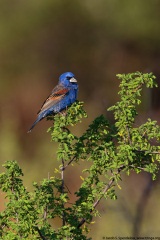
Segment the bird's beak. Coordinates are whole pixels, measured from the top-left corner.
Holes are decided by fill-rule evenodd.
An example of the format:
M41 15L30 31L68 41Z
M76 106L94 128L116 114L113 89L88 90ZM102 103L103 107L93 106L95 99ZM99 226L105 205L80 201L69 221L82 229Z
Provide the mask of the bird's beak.
M73 82L77 82L77 81L73 76L69 81L75 83Z

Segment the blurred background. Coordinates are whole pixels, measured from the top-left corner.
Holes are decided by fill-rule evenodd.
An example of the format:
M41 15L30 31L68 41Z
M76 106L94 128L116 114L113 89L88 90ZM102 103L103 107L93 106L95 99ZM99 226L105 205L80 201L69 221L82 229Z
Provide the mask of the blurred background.
M0 122L0 170L3 171L2 164L7 160L17 160L24 172L24 183L28 190L32 190L32 182L41 180L54 172L54 168L60 164L56 162L56 144L50 142L50 135L45 131L52 124L44 120L38 124L31 134L26 133L36 117L36 113L45 99L57 83L59 75L66 71L73 71L79 83L79 100L84 102L84 107L88 114L88 118L74 128L80 136L95 117L104 113L108 118L112 118L106 110L118 100L119 81L115 75L119 73L125 73L137 71L152 72L156 75L159 88L151 91L144 90L143 101L137 122L141 124L149 117L156 120L160 123L160 38L160 0L120 0L95 0L77 1L69 0L64 1L54 0L31 0L23 1L17 0L11 1L0 1ZM123 176L122 189L117 189L118 201L102 201L99 207L101 215L91 229L90 236L94 239L104 239L104 237L121 236L160 236L159 222L160 218L160 208L158 199L160 195L160 179L152 182L149 175L144 173L137 175L132 174L128 177ZM65 173L66 183L72 193L81 181L79 177L82 168L77 166ZM4 199L1 193L0 198L0 210L4 209Z

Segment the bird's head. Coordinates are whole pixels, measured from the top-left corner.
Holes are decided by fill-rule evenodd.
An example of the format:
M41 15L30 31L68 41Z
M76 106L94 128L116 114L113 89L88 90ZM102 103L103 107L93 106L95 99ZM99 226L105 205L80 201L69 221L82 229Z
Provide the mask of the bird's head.
M66 87L71 86L75 86L73 85L77 86L77 80L75 78L74 74L71 72L65 72L67 73L62 73L64 74L60 75L59 79L59 83L64 85Z

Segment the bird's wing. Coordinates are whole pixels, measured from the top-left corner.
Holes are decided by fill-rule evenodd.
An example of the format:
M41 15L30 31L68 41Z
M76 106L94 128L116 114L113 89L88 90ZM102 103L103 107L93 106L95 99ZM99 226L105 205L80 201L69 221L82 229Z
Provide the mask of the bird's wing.
M70 89L65 88L64 86L59 84L59 85L56 86L52 91L51 95L46 99L42 105L41 109L39 110L37 114L38 114L44 111L45 110L49 109L50 107L58 103L59 102L68 94L69 90Z

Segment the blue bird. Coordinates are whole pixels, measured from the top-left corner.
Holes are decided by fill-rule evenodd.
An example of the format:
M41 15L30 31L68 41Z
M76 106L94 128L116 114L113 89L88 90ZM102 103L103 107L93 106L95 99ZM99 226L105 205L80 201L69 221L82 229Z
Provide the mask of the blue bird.
M53 115L62 111L75 102L77 98L78 88L77 80L75 78L74 74L70 72L65 72L67 73L63 73L59 78L59 81L57 86L52 90L51 94L44 102L41 108L37 114L38 114L38 116L36 120L31 127L28 132L31 132L35 125L45 117Z

